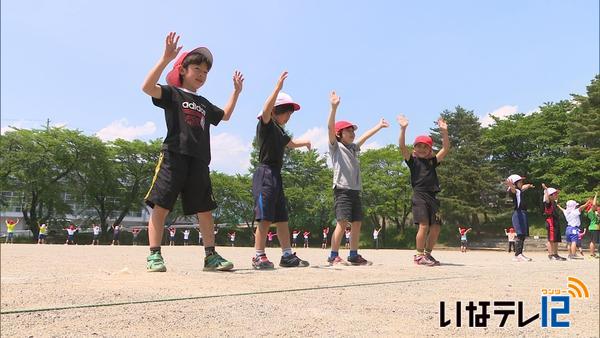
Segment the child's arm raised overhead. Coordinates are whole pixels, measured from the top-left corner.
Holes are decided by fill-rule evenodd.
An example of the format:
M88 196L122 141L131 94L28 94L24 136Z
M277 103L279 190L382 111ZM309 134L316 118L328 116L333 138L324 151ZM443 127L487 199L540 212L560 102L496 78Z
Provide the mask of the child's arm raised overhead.
M264 105L262 112L262 116L261 118L263 123L266 124L270 122L271 118L272 111L273 111L277 96L281 90L283 86L284 82L288 75L288 71L284 71L280 76L274 89L271 95L267 99Z
M369 130L359 137L357 144L359 147L366 142L367 139L371 137L380 130L380 129L389 127L389 123L383 118L381 118L378 124L371 129Z
M224 108L224 113L223 120L228 121L235 108L238 99L243 87L244 78L242 73L236 70L233 75L234 90Z
M160 99L162 95L161 87L157 83L163 71L170 62L177 57L182 47L183 46L177 46L179 39L175 32L170 32L165 39L165 49L163 55L155 66L149 72L144 81L142 88L143 92L157 99Z
M397 115L397 120L401 128L399 139L399 147L404 159L407 160L410 158L410 153L405 143L405 133L408 125L408 121L404 115Z
M440 134L442 135L442 149L437 153L436 157L438 162L440 162L445 158L449 151L451 146L448 134L447 124L444 119L440 117L438 120L438 126L440 130Z
M329 144L334 144L337 140L335 130L335 120L337 108L339 105L340 101L340 97L338 96L337 95L335 91L332 91L330 95L330 99L331 107L328 119L328 126Z
M507 186L513 194L516 193L516 189L514 183L509 179L508 178L505 182Z

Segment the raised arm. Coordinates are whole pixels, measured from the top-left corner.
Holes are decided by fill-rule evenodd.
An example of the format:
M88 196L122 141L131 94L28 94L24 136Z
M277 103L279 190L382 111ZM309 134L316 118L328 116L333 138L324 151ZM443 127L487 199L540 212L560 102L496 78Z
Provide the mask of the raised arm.
M328 120L328 131L329 143L332 144L337 141L335 129L335 122L336 112L340 102L340 97L338 96L337 95L335 91L332 91L330 95L330 102L331 106L329 115Z
M272 111L273 111L277 96L281 90L283 86L284 82L288 75L288 71L284 71L280 76L274 89L270 96L267 99L264 105L262 112L262 120L264 124L270 123L271 117Z
M542 183L542 186L544 193L543 201L546 203L548 203L550 202L549 195L547 189L547 185L546 187L545 183Z
M410 158L410 153L407 147L406 146L405 139L405 135L408 124L408 121L404 115L397 115L397 120L401 128L399 139L399 147L404 159L407 160Z
M377 133L380 129L389 127L389 123L382 118L381 118L377 125L376 125L372 128L359 137L357 144L359 147L366 142L366 140L373 136L376 132Z
M239 95L242 91L244 78L242 73L236 70L234 73L233 78L234 89L229 99L224 108L224 113L223 120L227 122L230 118L235 108Z
M442 149L437 153L436 157L438 162L441 162L446 156L449 152L451 146L448 133L447 124L444 119L440 117L437 122L440 130L440 133L442 137Z
M150 70L143 83L142 88L143 92L155 98L160 99L162 94L161 87L157 84L160 77L165 68L172 60L176 58L183 46L177 46L180 37L174 32L170 32L165 39L165 48L164 53L155 66Z
M507 186L513 194L516 193L516 188L513 182L509 179L508 178L505 182Z

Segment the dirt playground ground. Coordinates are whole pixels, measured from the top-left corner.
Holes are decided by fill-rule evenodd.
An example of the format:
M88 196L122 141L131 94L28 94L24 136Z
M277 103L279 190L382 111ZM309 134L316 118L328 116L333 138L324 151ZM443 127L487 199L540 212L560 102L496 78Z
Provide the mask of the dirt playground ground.
M278 268L272 271L252 271L250 260L254 253L252 248L218 247L220 254L236 263L235 272L202 272L203 248L196 246L162 247L168 269L167 273L146 273L145 264L148 248L144 246L88 246L1 244L1 303L0 328L2 337L90 336L113 337L133 336L142 337L304 336L339 337L513 336L532 337L599 337L599 261L590 259L561 262L549 261L544 252L528 252L533 262L512 262L510 253L497 251L436 251L434 256L443 263L438 267L415 266L412 261L413 252L405 250L360 250L363 256L375 263L371 266L353 266L329 267L324 263L329 250L297 248L298 255L312 263L308 268ZM566 290L569 275L578 278L588 287L589 298L570 297L569 314L557 316L559 321L570 321L570 328L542 327L540 318L523 327L518 327L518 307L489 307L487 327L469 327L469 315L465 307L469 301L514 301L523 303L523 318L527 319L542 311L542 288ZM502 316L493 312L499 309L512 309L516 313L508 317L505 327L499 327ZM452 320L448 327L440 327L440 301L445 301L445 320ZM462 301L462 327L456 327L456 301ZM266 253L278 264L281 249L271 248ZM561 303L549 302L548 310L562 307ZM482 314L482 307L477 307L475 314Z

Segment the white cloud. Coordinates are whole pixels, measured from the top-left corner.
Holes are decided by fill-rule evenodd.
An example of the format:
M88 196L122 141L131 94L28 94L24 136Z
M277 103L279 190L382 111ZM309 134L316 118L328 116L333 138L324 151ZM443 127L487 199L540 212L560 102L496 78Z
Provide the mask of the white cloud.
M518 106L515 106L505 105L503 106L498 108L492 112L487 114L479 119L482 126L483 127L487 127L495 123L495 122L491 116L494 116L498 118L502 118L515 114L518 110Z
M25 123L26 122L22 120L18 120L14 122L6 125L3 125L0 129L0 134L3 135L8 131L12 131L15 130L11 127L22 129L20 128L24 128Z
M215 170L229 174L234 174L238 173L243 174L247 173L250 166L250 156L252 149L252 142L245 142L239 137L235 135L227 133L211 134L211 170Z
M361 151L371 150L374 149L378 149L383 148L383 146L376 142L369 142L371 143L366 143L361 146Z
M311 141L311 145L314 150L316 148L319 153L322 154L326 153L328 150L328 132L325 128L321 127L312 127L297 139L307 140ZM301 148L302 151L306 148Z
M132 140L140 137L141 136L149 135L153 134L156 130L156 126L153 122L149 121L139 126L128 126L128 121L124 118L112 122L112 123L105 127L99 130L95 135L104 141L111 141L119 138L127 140Z

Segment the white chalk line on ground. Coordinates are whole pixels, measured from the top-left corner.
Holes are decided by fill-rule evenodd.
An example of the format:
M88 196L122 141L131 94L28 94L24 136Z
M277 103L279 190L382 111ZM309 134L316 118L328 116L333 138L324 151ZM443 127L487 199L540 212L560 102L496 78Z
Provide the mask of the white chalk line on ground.
M416 279L392 281L376 282L326 286L309 287L303 288L260 291L212 295L189 297L168 298L151 300L145 300L121 302L93 304L74 305L70 306L30 309L22 309L6 311L0 311L1 315L29 313L88 308L108 307L140 304L157 303L180 301L207 299L213 298L247 296L269 294L288 293L321 290L371 286L380 285L389 285L407 283L429 281L466 278L475 276L456 276L454 277L422 278Z

